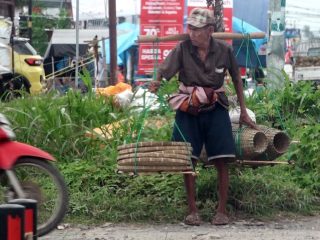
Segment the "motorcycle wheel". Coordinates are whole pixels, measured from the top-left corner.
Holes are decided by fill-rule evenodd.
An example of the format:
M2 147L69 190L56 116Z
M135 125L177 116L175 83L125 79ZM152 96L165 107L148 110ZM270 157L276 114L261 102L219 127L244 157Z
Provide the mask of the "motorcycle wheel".
M42 236L54 230L63 219L67 211L68 201L68 194L67 187L63 178L57 169L49 161L33 158L23 158L18 160L13 169L28 199L34 199L38 201L37 210L37 235ZM13 198L17 198L15 193Z

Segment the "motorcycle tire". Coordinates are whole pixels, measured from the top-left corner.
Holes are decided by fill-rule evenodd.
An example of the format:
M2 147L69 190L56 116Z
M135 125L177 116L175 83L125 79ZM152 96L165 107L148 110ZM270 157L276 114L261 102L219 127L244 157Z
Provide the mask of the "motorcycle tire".
M26 157L18 160L13 169L28 199L33 199L37 200L37 236L42 236L54 230L63 219L67 211L69 198L66 184L62 176L56 167L51 162L41 159ZM13 198L17 198L16 193Z

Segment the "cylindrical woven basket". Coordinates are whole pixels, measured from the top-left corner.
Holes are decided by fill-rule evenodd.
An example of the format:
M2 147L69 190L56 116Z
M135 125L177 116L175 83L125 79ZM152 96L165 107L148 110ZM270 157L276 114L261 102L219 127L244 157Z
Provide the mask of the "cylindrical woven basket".
M119 150L131 148L149 147L156 147L167 146L184 147L191 147L191 144L187 142L167 142L161 141L159 142L142 142L126 144L117 147L118 151Z
M119 172L132 173L154 173L171 172L169 173L178 172L188 172L193 171L192 162L191 160L192 150L190 143L180 142L141 142L135 143L122 145L118 147L117 167Z
M141 166L189 166L190 164L191 163L187 160L176 159L170 158L150 158L144 157L146 158L128 158L122 159L117 161L118 165L125 166L134 166L132 167Z
M190 157L190 156L187 155L190 153L182 154L172 153L168 153L164 151L160 152L145 152L139 153L141 152L136 153L124 154L119 154L117 161L121 161L122 159L147 158L154 158L158 159L162 158L173 159L177 159L182 160L189 161Z
M149 173L155 173L174 172L188 172L193 171L193 168L189 166L138 166L134 169L130 166L118 166L118 170L122 172L128 173L132 173L136 170L137 173L143 172L144 173L148 172Z
M259 155L266 151L268 144L268 140L266 136L262 131L258 131L254 129L252 129L248 127L242 127L240 128L238 124L233 124L232 126L232 130L235 143L236 147L236 158L242 160L248 160L252 159L252 160Z
M278 157L285 153L288 149L290 144L290 139L288 135L284 132L277 129L268 127L263 125L258 125L258 128L267 136L268 142L267 150L263 153L257 156L256 160L266 160L270 161L274 160Z
M175 146L149 146L151 147L146 147L130 148L118 150L118 153L122 155L123 154L127 154L136 153L137 151L140 153L164 153L179 154L188 155L192 150L192 148L187 146L188 147L180 147L182 148Z

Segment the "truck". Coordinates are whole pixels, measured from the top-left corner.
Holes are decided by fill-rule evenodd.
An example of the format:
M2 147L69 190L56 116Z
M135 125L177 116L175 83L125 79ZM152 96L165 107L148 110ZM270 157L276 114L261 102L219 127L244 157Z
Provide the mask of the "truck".
M295 82L300 81L312 81L316 83L316 84L320 84L320 39L314 39L306 42L300 43L297 47L294 53L293 75L293 79Z
M12 23L9 18L7 18L0 16L0 96L4 96L2 95L10 88L9 83L12 78L13 78L13 73L12 64L13 66L12 57L12 53L10 45L11 37Z

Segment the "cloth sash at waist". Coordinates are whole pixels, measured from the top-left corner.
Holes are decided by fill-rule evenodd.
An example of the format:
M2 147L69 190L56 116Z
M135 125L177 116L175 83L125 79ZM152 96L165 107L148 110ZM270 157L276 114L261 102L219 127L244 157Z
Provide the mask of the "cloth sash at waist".
M201 112L209 111L215 108L215 104L218 100L218 95L217 93L221 92L225 92L224 86L215 90L212 88L208 87L190 86L186 86L182 83L180 83L179 88L179 92L171 95L168 100L169 104L173 110L179 110L190 113L190 114L195 115L199 114Z

